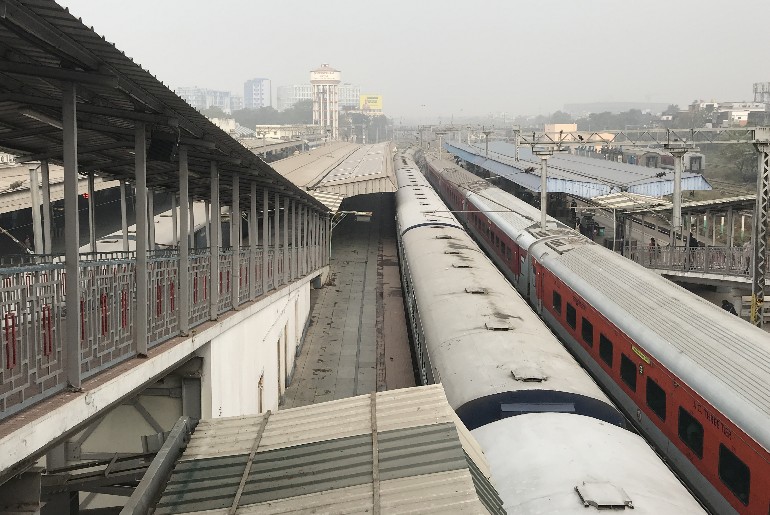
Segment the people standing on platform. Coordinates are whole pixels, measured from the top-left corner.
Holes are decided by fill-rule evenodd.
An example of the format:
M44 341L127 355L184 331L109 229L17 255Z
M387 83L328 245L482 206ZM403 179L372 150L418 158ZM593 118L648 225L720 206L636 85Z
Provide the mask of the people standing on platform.
M725 300L722 300L722 308L726 311L732 314L737 316L738 314L733 303L729 302L727 299L723 299Z
M745 274L749 274L753 250L751 240L744 242L743 249L743 258L745 265Z
M649 262L652 266L653 262L657 263L659 257L661 252L660 245L656 241L654 237L651 237L649 245Z
M695 237L691 231L688 237L688 243L687 241L688 251L686 261L686 269L689 270L695 265L695 257L696 255L695 250L699 245L698 241Z

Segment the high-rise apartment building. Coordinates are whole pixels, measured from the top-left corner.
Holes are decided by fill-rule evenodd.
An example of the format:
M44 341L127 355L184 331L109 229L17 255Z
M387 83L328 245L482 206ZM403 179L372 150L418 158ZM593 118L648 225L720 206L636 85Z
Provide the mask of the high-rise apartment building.
M245 109L256 109L272 106L272 97L271 80L266 78L255 78L244 82L244 89L243 104Z
M311 84L302 84L298 85L293 85L278 86L277 90L277 110L282 111L291 107L298 102L302 100L312 100L313 96L312 95L313 90Z
M181 97L194 108L198 110L202 110L214 107L221 109L226 115L232 112L231 92L214 90L195 87L177 87L175 93Z

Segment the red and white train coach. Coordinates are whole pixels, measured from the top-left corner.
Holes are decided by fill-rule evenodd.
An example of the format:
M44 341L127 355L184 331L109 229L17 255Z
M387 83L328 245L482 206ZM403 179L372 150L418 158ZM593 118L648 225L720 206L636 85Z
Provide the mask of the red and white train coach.
M519 290L635 423L715 513L770 513L770 338L768 334L635 263L591 241L550 217L545 229L540 227L539 210L451 163L428 158L427 177Z

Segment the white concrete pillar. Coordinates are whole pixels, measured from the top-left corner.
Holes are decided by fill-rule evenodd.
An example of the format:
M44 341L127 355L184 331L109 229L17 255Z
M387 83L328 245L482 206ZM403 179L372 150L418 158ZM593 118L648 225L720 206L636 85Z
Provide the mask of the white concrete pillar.
M52 244L51 233L52 225L50 193L50 178L48 160L42 160L41 163L42 183L43 219L43 253L48 254L52 254Z
M126 181L120 181L120 191L121 213L122 241L123 245L122 246L124 252L129 252L128 228L127 215Z
M255 271L257 266L256 259L257 243L258 238L257 233L257 183L252 181L250 185L250 202L249 225L249 234L250 256L249 262L250 290L250 299L255 300L257 288Z
M239 304L240 286L240 260L241 238L240 194L239 185L239 174L233 174L232 191L232 199L230 216L231 236L232 262L231 260L232 270L232 308L236 310Z
M268 289L268 268L269 260L268 262L269 242L269 203L268 190L263 187L263 198L262 221L262 248L263 256L262 273L263 295L267 293Z
M154 211L154 191L149 187L147 191L148 207L148 248L151 250L155 250L156 246L155 228Z
M34 253L39 254L44 254L43 241L40 199L40 189L38 171L38 165L32 165L29 167L30 185L31 207L33 226L33 237Z
M95 196L94 177L94 173L92 170L88 175L88 204L89 234L90 252L97 253L96 233L95 210Z
M69 310L65 326L64 355L66 380L70 388L81 390L81 365L80 361L81 321L79 310L80 289L79 258L79 223L78 200L78 180L76 98L76 91L74 83L64 82L62 90L62 114L64 185L65 230L65 269L67 276L65 288L66 301L73 307Z
M289 217L290 205L289 198L285 196L284 201L283 218L282 222L283 226L283 276L284 284L288 284L290 282L289 263L289 235L288 231L289 227Z
M181 334L185 336L189 334L190 303L190 282L192 281L189 264L189 255L190 241L188 232L189 226L189 175L187 146L182 145L179 149L179 196L180 214L179 252L179 325ZM176 217L174 217L174 235L176 238ZM176 213L175 205L172 210Z
M211 264L210 268L211 272L210 319L215 321L218 317L218 308L220 285L220 279L219 258L221 242L220 237L221 229L219 189L219 175L216 161L211 161L210 166L210 191L211 213Z
M135 341L136 351L138 355L146 356L148 351L148 318L149 313L148 304L148 270L147 261L148 239L148 199L146 183L146 129L144 124L137 122L135 128L135 158L136 212L136 231L135 235L136 253L136 305L134 321Z
M273 269L273 282L274 288L277 288L279 281L278 269L280 241L280 195L276 190L275 194L274 225L274 229L272 241L274 250Z

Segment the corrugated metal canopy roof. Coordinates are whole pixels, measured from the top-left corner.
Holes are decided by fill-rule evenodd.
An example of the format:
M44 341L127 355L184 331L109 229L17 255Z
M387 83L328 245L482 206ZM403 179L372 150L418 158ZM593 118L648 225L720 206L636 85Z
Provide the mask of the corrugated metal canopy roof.
M77 97L78 147L79 173L93 171L104 178L134 180L134 127L141 122L148 127L147 186L159 190L178 191L178 164L170 149L177 143L189 146L190 197L206 200L210 195L209 177L211 162L217 162L220 173L220 194L224 203L231 202L232 179L236 173L241 183L241 196L247 200L252 182L325 212L325 207L279 174L193 108L152 75L52 0L0 0L0 39L3 43L4 55L0 65L0 148L28 160L46 159L59 165L62 160L62 101L65 84L74 83Z
M603 207L631 212L658 211L672 210L672 202L660 198L626 192L619 192L592 198L592 201ZM682 211L689 213L703 213L709 211L725 210L732 208L738 210L752 210L756 201L756 195L741 196L697 201L686 201L682 203Z
M654 196L661 196L673 193L673 172L668 170L652 168L561 153L556 153L548 159L548 192L562 192L589 198L621 191ZM532 191L540 191L540 158L534 155L529 147L519 146L519 162L515 161L515 148L514 144L493 140L489 145L489 159L485 157L485 148L457 142L446 142L445 148L461 158L520 185ZM701 174L687 172L682 174L682 188L686 190L710 190L711 186Z
M441 386L434 385L378 393L276 412L272 414L201 421L174 470L156 507L155 514L188 513L227 513L227 509L236 506L236 513L294 513L313 508L329 513L360 513L372 510L375 505L392 512L447 513L504 513L501 501L490 481L488 466L475 440L458 420L449 406Z

